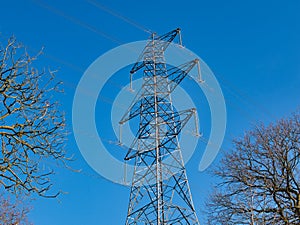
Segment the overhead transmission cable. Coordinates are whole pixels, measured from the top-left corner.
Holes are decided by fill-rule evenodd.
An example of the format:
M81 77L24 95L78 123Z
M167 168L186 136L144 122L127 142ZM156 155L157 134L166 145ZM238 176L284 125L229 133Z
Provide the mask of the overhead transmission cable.
M258 103L252 98L244 92L243 92L239 89L235 87L234 86L231 82L224 78L224 76L219 76L220 79L218 80L221 85L227 90L229 94L239 101L248 108L253 106L257 109L262 113L262 115L266 117L268 121L271 121L271 118L274 118L274 115L266 109L260 104ZM250 122L249 118L253 118L251 114L245 108L240 105L237 105L237 103L235 107L233 101L226 100L226 101L243 114L245 118L248 118L247 121ZM181 51L177 51L174 53L178 55L177 56L181 58L185 58L186 57L186 53L191 56L193 56L193 54L187 51L183 52ZM201 84L207 87L210 92L214 94L214 90L210 87L204 82Z
M78 19L74 17L68 15L62 11L55 8L54 7L47 4L41 0L32 0L41 6L58 15L63 17L68 20L93 32L113 42L118 44L122 44L122 42L114 37ZM104 11L114 16L143 31L147 33L153 33L150 29L146 28L145 27L128 18L123 16L120 14L93 0L86 0L87 2ZM66 60L61 60L56 57L55 60L53 56L48 58L50 58L54 59L54 60L66 65L66 66L71 67L72 64L65 61ZM111 105L114 101L107 98L103 96L99 96L104 102L111 103ZM72 84L70 82L67 83L70 83L68 86L76 87L76 85ZM119 84L118 86L122 88L123 86ZM178 55L183 54L181 51ZM71 69L75 69L73 65ZM230 91L234 93L233 89ZM209 90L213 92L215 90ZM227 87L227 89L231 89L229 88ZM125 106L121 106L122 108ZM113 142L107 141L111 143ZM77 71L79 71L78 68ZM133 49L128 49L131 50Z
M121 41L102 31L76 18L68 15L62 11L55 8L47 4L41 0L32 0L37 3L41 6L67 19L74 23L79 25L97 34L102 36L107 39L113 42L118 44L122 44L122 42ZM86 0L87 2L108 13L118 18L139 29L143 31L148 33L152 33L152 31L144 26L139 24L136 22L126 17L125 17L100 3L93 0ZM246 102L245 98L240 94L240 91L233 90L232 85L231 86L230 84L231 88L227 87L230 91L236 98L240 97L241 101ZM262 110L262 107L259 107L263 113L269 117L270 113L265 110ZM248 103L252 102L253 105L257 105L253 100L248 98ZM70 64L69 66L72 64L68 63L66 64ZM67 63L62 63L65 64Z
M98 2L94 0L87 0L85 1L93 5L99 9L108 13L115 17L120 19L133 26L149 34L152 34L153 32L153 31L138 23L129 18L122 15Z
M68 15L62 11L48 4L41 0L31 0L40 6L58 15L63 17L68 20L89 30L111 41L118 44L123 44L121 41L107 33L100 30L76 18L69 15Z

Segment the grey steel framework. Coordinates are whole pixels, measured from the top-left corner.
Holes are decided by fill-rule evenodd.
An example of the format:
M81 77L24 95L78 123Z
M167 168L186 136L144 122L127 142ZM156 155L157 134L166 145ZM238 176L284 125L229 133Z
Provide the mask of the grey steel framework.
M194 108L177 112L172 103L171 94L193 67L199 65L198 59L188 62L176 67L167 65L164 55L165 51L177 35L181 43L180 29L176 29L162 36L152 35L142 53L130 72L131 76L142 68L143 74L143 84L135 99L119 123L122 124L138 116L139 120L139 125L137 133L134 140L127 153L125 160L135 159L135 166L126 221L126 225L171 225L182 224L199 225L192 200L180 147L178 135L191 117L197 113Z

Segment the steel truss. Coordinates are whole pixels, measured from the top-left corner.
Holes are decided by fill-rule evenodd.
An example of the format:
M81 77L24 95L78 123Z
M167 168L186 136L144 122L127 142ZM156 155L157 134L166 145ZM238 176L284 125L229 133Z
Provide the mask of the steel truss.
M162 36L152 35L138 60L134 65L130 72L132 81L132 75L143 68L143 84L141 89L136 96L133 102L123 117L120 122L121 125L135 117L139 117L139 127L136 136L125 157L125 160L135 159L135 168L131 188L130 199L126 221L126 225L176 225L182 224L199 225L193 204L190 191L185 168L178 139L180 132L192 116L196 116L196 109L193 108L177 112L172 103L171 94L174 90L187 75L192 68L199 64L199 60L196 59L176 67L173 67L166 64L164 53L172 41L178 36L181 43L180 29L176 29Z

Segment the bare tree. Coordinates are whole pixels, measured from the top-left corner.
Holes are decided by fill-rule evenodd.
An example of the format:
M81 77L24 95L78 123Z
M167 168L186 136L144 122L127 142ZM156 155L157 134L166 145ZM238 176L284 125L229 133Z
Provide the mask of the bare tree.
M0 224L3 225L29 225L31 224L28 219L27 216L29 212L29 208L24 205L21 201L20 199L14 200L10 198L6 197L3 196L5 195L0 194Z
M60 109L59 103L54 100L56 95L59 90L59 83L54 83L54 74L50 72L39 71L33 67L36 57L31 57L23 46L17 42L15 38L10 38L5 46L0 46L0 146L1 150L0 155L0 186L15 193L22 192L27 194L36 193L41 196L49 197L53 197L57 196L58 192L50 193L51 183L50 178L54 171L46 167L47 163L52 161L65 163L68 159L64 150L65 132L64 133L65 121L64 116Z
M257 126L251 131L246 133L243 138L234 140L234 147L232 151L226 154L220 164L213 172L220 180L215 192L212 194L207 202L208 220L208 224L222 224L226 225L243 224L253 224L300 225L300 117L300 113L296 113L288 119L283 119L266 127L262 125Z

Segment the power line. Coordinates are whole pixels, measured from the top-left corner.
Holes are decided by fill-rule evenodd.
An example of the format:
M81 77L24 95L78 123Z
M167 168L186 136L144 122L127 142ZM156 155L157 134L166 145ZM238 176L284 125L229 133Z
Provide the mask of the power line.
M93 5L99 9L108 13L115 17L120 19L133 26L149 34L155 33L154 32L144 26L129 18L124 16L119 13L118 13L98 2L93 0L87 0L85 1Z
M119 44L123 44L121 41L114 37L88 24L76 18L71 16L56 8L46 3L41 0L31 0L40 6L70 21L87 29L109 40L115 43Z
M119 40L118 40L110 35L74 17L68 15L62 11L55 8L54 7L47 4L40 0L32 0L35 2L39 5L58 15L63 17L68 20L93 32L113 42L118 44L122 44L123 43ZM104 5L92 0L86 0L86 1L100 9L122 20L135 27L148 33L150 32L150 30L139 24L130 19L129 19L110 9L105 6ZM79 69L78 70L78 66L74 66L74 65L64 60L62 60L56 57L54 57L48 54L44 54L49 58L65 65L77 71L83 72L85 70ZM227 88L231 93L231 94L242 102L243 99L245 104L246 103L245 99L243 97L239 98L240 94L235 94L232 88ZM112 103L113 101L114 100L109 100L105 97L102 99L106 102ZM68 81L68 86L76 87L76 84L69 82ZM122 88L122 85L118 84L119 88ZM252 101L252 104L248 102L248 104L252 105L254 101ZM181 50L179 54L182 54ZM236 107L241 107L240 105ZM99 97L102 98L102 96Z
M118 40L110 35L74 17L72 17L68 15L62 11L55 8L45 3L41 0L32 0L41 6L55 13L56 14L61 16L76 24L81 26L97 34L102 36L107 39L113 42L118 44L122 44L123 43L119 40ZM148 33L152 31L151 30L126 17L125 17L100 3L93 0L86 0L87 2L108 13L118 18L139 29ZM226 88L231 94L233 96L237 99L240 99L241 102L248 103L249 105L253 105L260 109L261 112L268 117L268 118L273 117L270 113L257 103L253 100L248 97L243 96L240 91L237 91L237 89L232 87L232 85L228 85L229 81L225 81L227 83ZM62 63L70 67L76 68L78 66L75 66L67 62ZM55 61L62 62L62 60L56 58ZM182 54L181 50L178 55ZM225 80L222 76L223 81ZM223 85L224 87L224 84L222 81ZM241 107L240 105L237 107ZM128 49L131 50L132 52L132 49ZM247 102L246 97L248 100Z

